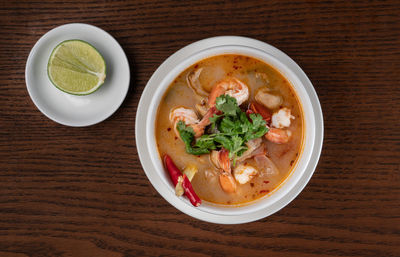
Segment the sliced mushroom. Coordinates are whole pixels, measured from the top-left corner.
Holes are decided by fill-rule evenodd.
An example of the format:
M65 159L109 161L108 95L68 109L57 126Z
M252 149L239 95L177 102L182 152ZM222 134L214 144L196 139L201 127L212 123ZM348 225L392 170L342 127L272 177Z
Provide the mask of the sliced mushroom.
M261 137L256 139L254 139L247 142L246 145L248 148L241 156L236 159L236 162L239 163L247 159L252 157L255 150L261 145L262 141Z
M254 158L254 159L256 162L260 172L261 177L262 176L271 175L275 175L279 174L279 170L275 164L273 163L271 159L264 155L259 155L255 157Z
M266 84L269 84L269 79L267 74L260 72L256 72L255 75L256 78L259 79L263 80Z
M241 164L234 168L234 177L237 182L241 184L244 184L248 182L255 176L258 174L258 170L252 166L243 164Z
M201 98L200 101L200 103L196 104L195 107L198 112L202 117L206 114L208 110L207 101L205 98Z
M207 98L208 94L203 88L199 80L200 75L203 69L202 67L191 72L187 75L187 83L189 86L189 87L193 89L196 94Z
M272 94L267 90L269 89L265 87L258 90L255 97L256 101L261 104L270 109L275 109L279 107L282 102L282 97L277 95Z

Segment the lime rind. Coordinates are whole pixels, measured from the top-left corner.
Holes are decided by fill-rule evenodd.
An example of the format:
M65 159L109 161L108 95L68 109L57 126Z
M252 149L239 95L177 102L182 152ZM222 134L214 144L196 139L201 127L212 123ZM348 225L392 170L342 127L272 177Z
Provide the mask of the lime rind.
M85 41L77 39L62 41L54 48L50 56L47 68L48 77L55 87L64 92L75 95L87 95L92 93L99 89L104 83L106 76L106 64L103 57L95 47Z

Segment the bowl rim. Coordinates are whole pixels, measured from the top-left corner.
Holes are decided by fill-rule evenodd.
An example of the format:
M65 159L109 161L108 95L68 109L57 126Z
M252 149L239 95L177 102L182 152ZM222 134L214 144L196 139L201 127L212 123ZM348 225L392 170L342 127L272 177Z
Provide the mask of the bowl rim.
M234 36L221 36L198 41L187 46L179 50L164 61L154 73L148 82L146 87L143 92L139 102L136 117L135 131L136 143L138 154L144 170L148 178L156 190L172 205L183 212L195 218L210 222L224 224L236 224L254 221L270 215L276 212L285 206L295 198L303 189L311 177L318 162L322 147L323 137L323 123L322 112L317 95L311 83L305 74L297 64L284 53L272 46L263 42L253 39ZM223 211L208 211L200 208L196 208L174 195L171 198L171 186L165 183L161 177L157 172L160 168L155 159L160 157L150 153L150 145L148 145L148 139L150 134L154 135L153 129L149 129L149 109L152 108L152 112L159 107L157 102L154 106L155 97L162 97L169 84L167 81L175 78L183 70L189 67L187 59L194 60L196 57L200 60L207 57L198 58L203 52L207 56L219 55L217 54L210 54L211 50L217 48L221 50L234 46L245 49L254 49L276 59L286 67L283 67L294 74L294 76L300 80L300 85L304 88L306 96L310 99L309 107L312 111L315 131L312 135L315 141L311 148L307 161L302 174L297 174L297 178L291 188L287 189L279 198L268 204L258 204L258 208L249 207L247 212L234 211L234 215L228 212L232 212L232 208L223 208ZM260 201L254 200L248 206L256 206L256 204L251 204ZM158 85L163 85L161 89ZM154 94L158 91L158 96ZM243 207L236 207L239 209Z

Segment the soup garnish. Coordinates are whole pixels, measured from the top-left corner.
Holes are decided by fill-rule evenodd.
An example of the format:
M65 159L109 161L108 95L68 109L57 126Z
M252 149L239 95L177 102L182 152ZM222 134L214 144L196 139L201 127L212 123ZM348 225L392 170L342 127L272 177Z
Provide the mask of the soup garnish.
M177 129L181 138L185 144L187 153L196 155L209 153L212 150L220 150L223 148L227 150L229 154L229 159L233 159L233 166L236 162L236 157L241 156L248 148L245 143L251 140L261 137L267 133L269 129L266 125L266 122L260 114L247 112L249 113L247 114L239 108L236 99L227 95L222 95L216 98L216 103L213 116L209 118L211 127L209 128L210 133L206 133L194 140L195 134L193 127L189 125L187 126L183 120L179 120L177 124Z
M200 198L211 202L227 204L237 204L255 199L275 189L289 174L301 150L302 136L302 118L301 107L288 81L277 71L270 66L256 59L239 55L220 55L203 60L185 70L172 84L164 96L158 111L156 123L156 133L159 151L164 158L164 163L174 185L176 196L185 195L195 207L201 204ZM177 168L182 167L183 173Z
M188 176L184 173L183 175L182 173L176 166L169 155L165 155L164 158L164 162L167 169L169 173L170 177L173 182L175 186L175 191L177 196L181 196L181 195L185 194L193 205L197 207L201 205L201 200L194 191Z

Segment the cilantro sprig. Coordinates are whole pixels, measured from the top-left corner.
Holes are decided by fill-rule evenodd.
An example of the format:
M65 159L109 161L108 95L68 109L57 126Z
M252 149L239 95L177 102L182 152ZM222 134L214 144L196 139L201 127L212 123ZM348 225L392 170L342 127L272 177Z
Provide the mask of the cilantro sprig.
M238 105L236 99L228 95L222 95L216 98L216 108L223 114L215 114L210 118L211 126L211 130L215 133L205 134L195 140L193 128L189 126L186 126L183 121L178 122L177 129L181 138L185 144L186 150L189 154L199 155L208 153L212 150L219 149L223 147L229 151L229 158L235 161L237 157L241 156L247 149L246 143L250 140L261 137L268 132L265 121L260 114L250 114L248 118L245 112L242 111Z

